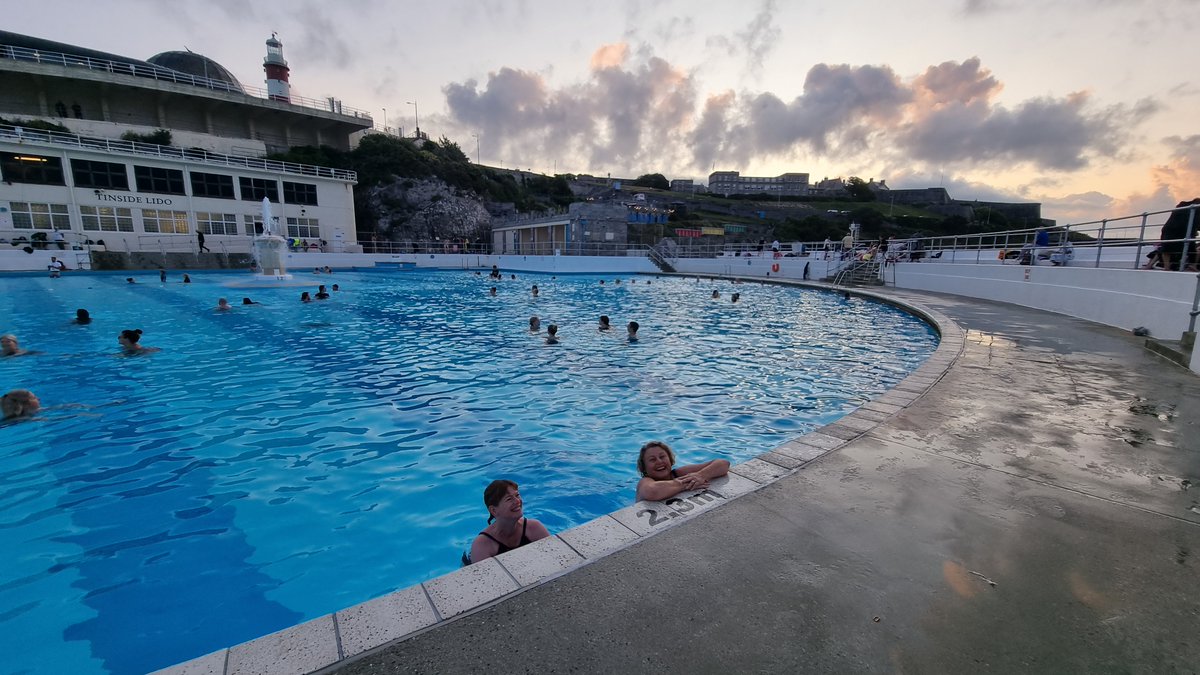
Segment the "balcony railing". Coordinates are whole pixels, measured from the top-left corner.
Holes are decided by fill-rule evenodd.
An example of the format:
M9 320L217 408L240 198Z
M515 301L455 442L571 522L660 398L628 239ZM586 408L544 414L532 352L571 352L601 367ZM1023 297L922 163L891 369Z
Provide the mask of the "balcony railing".
M8 45L0 45L0 58L44 64L87 69L94 71L127 75L199 87L211 90L235 94L313 109L371 121L371 115L366 111L343 105L339 100L333 98L313 99L297 96L289 96L286 101L272 97L266 89L241 85L187 74L151 64L134 64L49 51L37 50Z
M356 172L347 170L254 158L224 155L197 148L183 148L131 141L81 136L73 134L33 129L9 125L0 125L0 138L8 139L23 143L78 148L182 160L231 167L249 168L296 175L321 177L356 182Z

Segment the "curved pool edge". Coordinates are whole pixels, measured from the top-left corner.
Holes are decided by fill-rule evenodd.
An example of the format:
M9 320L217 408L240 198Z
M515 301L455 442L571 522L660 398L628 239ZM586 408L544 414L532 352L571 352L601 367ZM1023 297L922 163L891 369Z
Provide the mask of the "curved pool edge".
M342 666L399 642L487 608L585 566L793 474L865 434L918 400L944 376L966 347L966 332L946 315L934 309L869 290L837 288L854 295L893 305L923 320L939 333L939 344L929 358L888 391L844 417L732 467L728 476L713 481L709 489L685 493L667 502L639 502L534 543L438 577L268 635L159 670L155 675L200 675L306 673ZM833 291L834 287L823 283L771 280L766 283Z

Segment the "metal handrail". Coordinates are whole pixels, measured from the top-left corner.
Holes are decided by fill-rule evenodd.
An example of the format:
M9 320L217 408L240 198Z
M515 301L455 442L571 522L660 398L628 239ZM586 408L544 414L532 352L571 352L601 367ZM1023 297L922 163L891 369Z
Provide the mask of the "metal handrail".
M11 125L0 125L0 137L14 139L21 143L45 144L111 152L143 155L223 166L257 169L293 175L313 176L357 182L357 175L354 171L279 161L226 155L211 152L197 148L184 148L132 141L83 136L67 133L34 129Z
M234 84L209 78L191 75L156 65L122 62L0 44L0 58L100 71L189 85L229 93L243 95L282 104L287 104L357 118L372 120L371 114L367 111L344 105L334 97L321 100L289 95L286 100L270 94L267 89Z

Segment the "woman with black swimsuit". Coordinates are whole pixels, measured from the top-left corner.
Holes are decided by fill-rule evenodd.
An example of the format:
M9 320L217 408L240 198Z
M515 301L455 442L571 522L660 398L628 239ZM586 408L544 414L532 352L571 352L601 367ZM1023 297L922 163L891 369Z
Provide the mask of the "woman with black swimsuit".
M522 502L517 484L507 480L494 480L484 491L484 502L489 512L489 526L476 537L471 547L470 555L464 562L475 563L550 536L545 526L537 520L524 517Z

